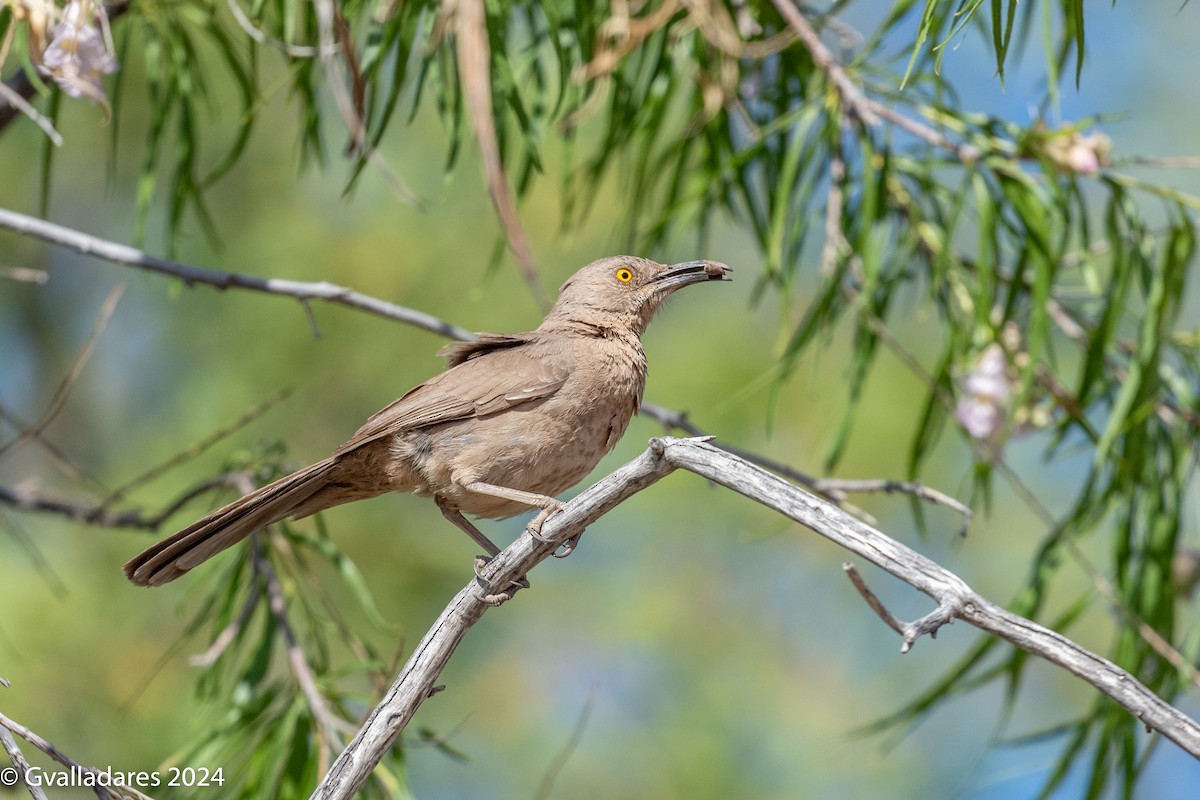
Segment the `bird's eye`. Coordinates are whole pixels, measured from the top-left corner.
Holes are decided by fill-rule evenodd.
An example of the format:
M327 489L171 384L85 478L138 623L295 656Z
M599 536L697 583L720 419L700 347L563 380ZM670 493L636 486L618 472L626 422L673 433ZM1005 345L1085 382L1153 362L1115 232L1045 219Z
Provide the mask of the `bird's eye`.
M627 283L631 281L633 277L633 274L631 270L627 268L618 268L615 273L617 280L623 283Z

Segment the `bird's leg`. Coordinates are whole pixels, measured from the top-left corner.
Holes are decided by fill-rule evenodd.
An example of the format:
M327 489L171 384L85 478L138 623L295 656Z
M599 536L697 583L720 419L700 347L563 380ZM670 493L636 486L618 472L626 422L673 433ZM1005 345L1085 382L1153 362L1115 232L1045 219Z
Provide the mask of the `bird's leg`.
M457 509L449 506L439 497L435 497L435 501L444 517L464 532L487 552L489 556L496 556L501 550L493 543Z
M565 504L555 498L545 495L505 487L478 481L460 484L469 491L510 500L541 509L528 525L527 529L533 537L545 542L540 535L541 529L547 519L554 514L560 512L565 508Z
M564 504L553 497L480 482L474 482L461 485L468 490L512 500L540 508L539 512L527 526L530 535L540 541L546 542L550 541L541 536L541 528L550 516L563 510ZM558 558L564 558L572 553L582 534L577 535L561 543L562 549L555 551L554 556Z
M493 587L481 577L480 571L492 558L500 552L499 548L493 543L457 509L449 506L439 497L435 497L435 501L444 517L462 530L478 544L487 551L488 556L477 556L473 564L473 568L477 580L486 593L483 599L493 605L497 605L503 600L498 600L504 593L492 593ZM523 578L518 581L512 581L511 586L518 588L529 588L530 584L527 579ZM511 597L511 593L507 593L507 598Z

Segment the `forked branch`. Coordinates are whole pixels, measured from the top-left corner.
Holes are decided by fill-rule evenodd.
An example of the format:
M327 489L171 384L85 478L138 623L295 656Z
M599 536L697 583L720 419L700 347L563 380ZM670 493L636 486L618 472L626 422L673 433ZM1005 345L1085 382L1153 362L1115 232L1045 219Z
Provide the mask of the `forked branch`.
M1200 759L1200 725L1158 697L1125 670L1038 623L1016 616L975 593L962 579L940 565L788 481L700 439L652 439L649 450L575 497L562 513L548 520L540 534L549 541L539 541L526 532L482 569L479 575L455 596L423 638L385 696L326 775L311 797L326 800L353 796L425 700L436 692L435 682L466 633L494 603L488 600L513 588L531 568L552 555L558 543L570 540L613 507L678 468L693 472L760 503L800 523L895 576L932 598L938 604L934 611L914 623L893 625L904 637L906 651L920 635L935 633L940 626L960 619L1071 672L1120 704L1146 725Z

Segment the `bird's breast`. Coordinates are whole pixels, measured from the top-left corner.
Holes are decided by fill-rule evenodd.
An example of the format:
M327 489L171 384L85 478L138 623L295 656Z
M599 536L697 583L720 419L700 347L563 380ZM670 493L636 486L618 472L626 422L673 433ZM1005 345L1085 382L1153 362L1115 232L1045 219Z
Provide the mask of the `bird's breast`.
M416 491L447 497L464 512L485 517L500 517L523 513L529 506L507 500L458 490L454 487L473 480L554 497L582 480L617 443L640 404L645 380L645 359L640 347L616 346L614 342L598 341L576 347L569 375L561 387L550 396L515 406L502 412L449 423L427 431L416 441L397 443L407 459L419 458L424 486Z

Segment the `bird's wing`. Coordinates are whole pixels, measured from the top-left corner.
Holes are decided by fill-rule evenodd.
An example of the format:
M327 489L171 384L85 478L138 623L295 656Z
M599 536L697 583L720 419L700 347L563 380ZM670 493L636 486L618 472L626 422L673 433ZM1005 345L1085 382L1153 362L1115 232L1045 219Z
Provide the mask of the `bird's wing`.
M461 341L448 344L438 351L438 355L448 358L447 368L452 367L481 355L503 349L511 348L526 344L531 340L531 334L499 334L485 333L476 333L477 339L470 341Z
M553 395L567 380L571 367L569 352L554 352L553 357L524 336L484 335L479 341L450 346L442 352L451 356L450 368L419 385L371 417L352 438L334 451L335 458L370 442L395 434L471 417L485 417Z

